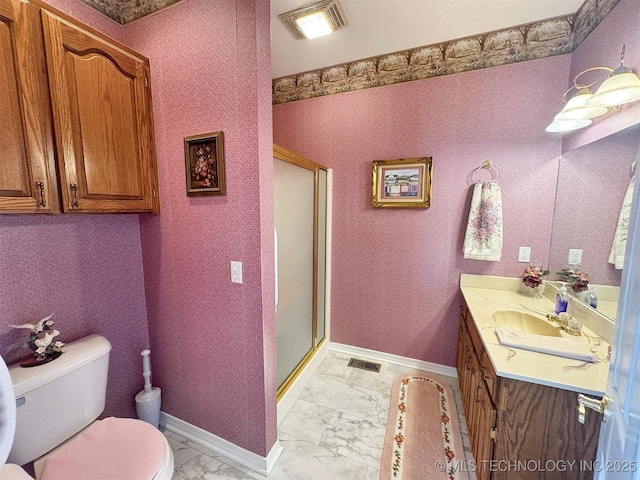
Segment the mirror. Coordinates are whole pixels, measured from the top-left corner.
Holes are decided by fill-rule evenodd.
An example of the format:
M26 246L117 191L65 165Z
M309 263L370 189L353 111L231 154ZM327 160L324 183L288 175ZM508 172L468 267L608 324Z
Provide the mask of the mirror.
M640 125L636 125L565 153L560 158L550 250L549 267L550 271L549 280L562 280L554 273L565 268L574 268L569 265L569 249L583 250L579 269L588 275L590 283L594 285L598 299L598 310L613 320L616 314L621 272L608 262L623 200L631 179L632 164L638 157L640 142ZM584 301L585 292L575 293L568 287L569 293Z

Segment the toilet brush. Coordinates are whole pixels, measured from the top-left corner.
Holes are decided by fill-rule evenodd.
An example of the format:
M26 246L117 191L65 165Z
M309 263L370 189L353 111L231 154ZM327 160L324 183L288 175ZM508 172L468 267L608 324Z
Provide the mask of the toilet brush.
M158 428L159 424L159 418L161 403L161 388L151 386L150 350L146 349L141 352L143 359L143 376L145 381L144 386L144 390L140 391L135 397L137 414L138 418Z

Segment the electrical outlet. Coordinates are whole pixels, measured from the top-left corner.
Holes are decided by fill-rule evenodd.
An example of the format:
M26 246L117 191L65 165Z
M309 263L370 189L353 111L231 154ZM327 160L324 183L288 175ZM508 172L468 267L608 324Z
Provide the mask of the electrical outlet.
M518 262L523 263L530 263L531 247L520 247L519 250Z
M243 283L242 274L242 262L235 261L231 261L231 282L234 283L242 284Z
M568 263L570 265L577 265L581 264L582 258L582 249L571 249L569 250Z

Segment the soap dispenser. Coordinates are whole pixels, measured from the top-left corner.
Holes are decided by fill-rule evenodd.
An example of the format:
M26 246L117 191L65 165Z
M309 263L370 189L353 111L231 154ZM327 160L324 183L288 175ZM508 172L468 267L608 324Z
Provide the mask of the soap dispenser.
M588 285L588 291L585 296L585 303L595 309L597 308L597 297L595 291L595 289L593 285Z
M556 297L556 306L555 310L556 316L563 312L567 312L568 302L568 294L566 284L563 283L561 287L559 292Z

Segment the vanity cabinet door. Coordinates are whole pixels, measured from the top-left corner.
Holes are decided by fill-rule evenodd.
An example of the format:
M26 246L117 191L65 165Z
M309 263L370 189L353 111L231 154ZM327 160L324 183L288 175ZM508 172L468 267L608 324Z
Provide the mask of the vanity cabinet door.
M33 28L39 20L37 10L27 3L16 0L0 0L0 213L50 213L58 210L58 197L55 179L55 166L53 158L51 122L42 41L37 28Z
M458 359L458 363L457 367L458 373L463 406L465 415L467 419L471 419L473 393L475 381L473 374L473 368L471 363L472 353L472 349L469 337L463 322L460 332Z
M496 423L497 410L493 403L488 390L483 380L480 380L475 388L474 401L475 405L474 432L472 439L472 451L477 463L477 479L482 480L489 479L491 475L490 465L489 461L493 460L494 438L494 431Z
M491 475L488 462L493 459L494 433L497 412L490 392L485 381L485 374L475 349L470 330L463 319L460 331L458 359L457 367L463 404L473 454L477 464L477 476L478 480L490 479Z
M87 27L78 26L72 19L43 8L41 12L58 157L58 164L64 212L109 212L114 213L158 211L156 162L154 145L148 60L123 46L117 45Z

